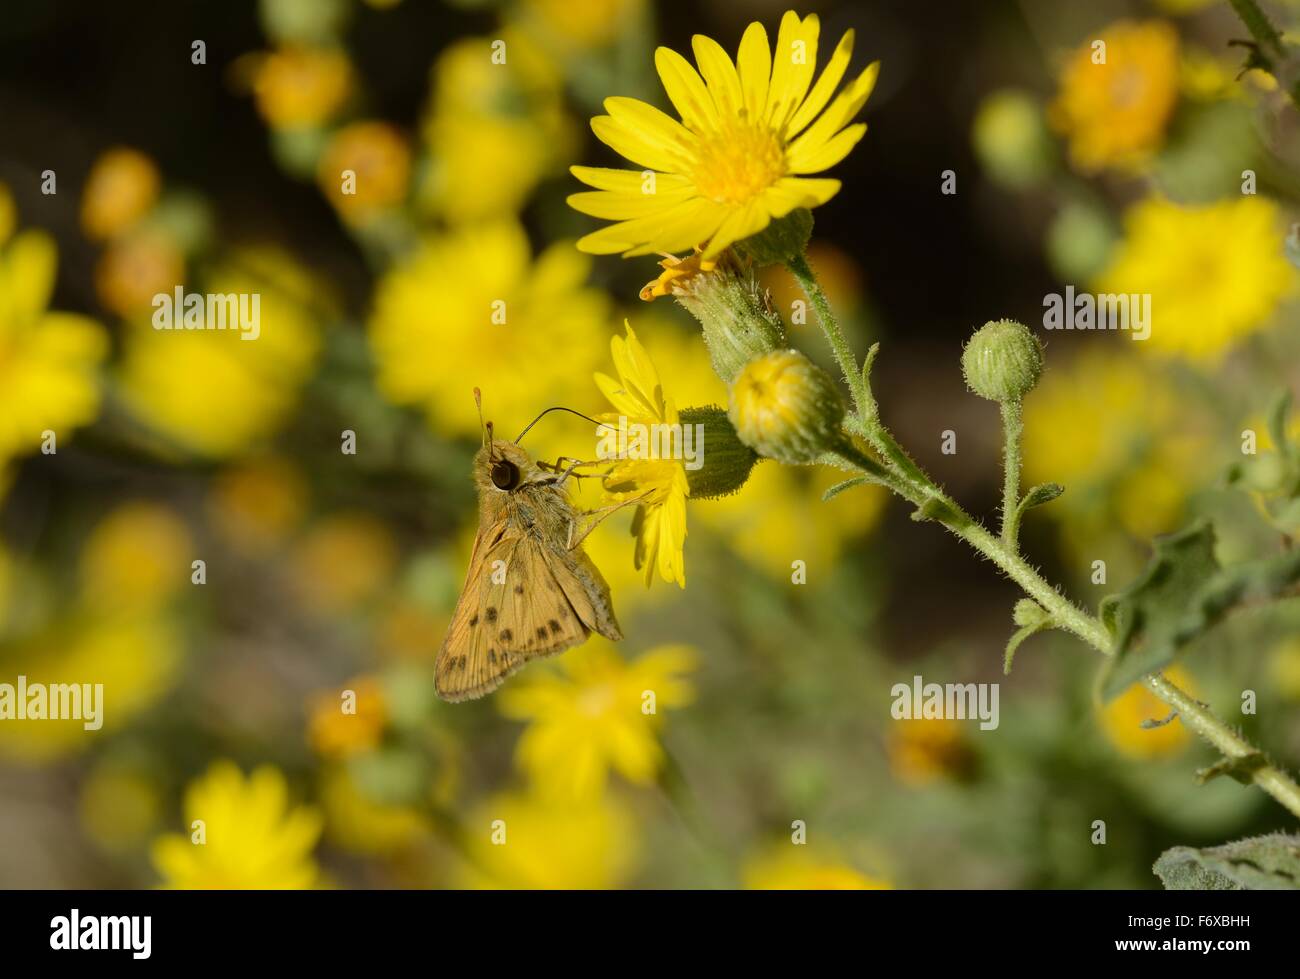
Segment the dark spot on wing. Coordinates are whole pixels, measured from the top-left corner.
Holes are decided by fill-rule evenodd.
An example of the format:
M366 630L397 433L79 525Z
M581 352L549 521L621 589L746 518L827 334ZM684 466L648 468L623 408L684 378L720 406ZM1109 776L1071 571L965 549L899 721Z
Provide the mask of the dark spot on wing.
M545 627L537 627L537 639L543 639L547 638L547 631Z
M494 649L490 649L488 654L489 662L495 665L496 661L496 652Z
M507 628L501 631L499 635L500 642L506 643L510 642L513 637L512 630Z
M477 612L470 618L469 625L472 627L477 626L479 618Z
M495 607L488 606L485 610L485 615L488 622L493 623L496 621L498 613Z
M547 623L552 634L558 634L561 630L560 624L557 620L553 619Z
M522 584L517 584L514 589L515 594L521 595L525 592Z

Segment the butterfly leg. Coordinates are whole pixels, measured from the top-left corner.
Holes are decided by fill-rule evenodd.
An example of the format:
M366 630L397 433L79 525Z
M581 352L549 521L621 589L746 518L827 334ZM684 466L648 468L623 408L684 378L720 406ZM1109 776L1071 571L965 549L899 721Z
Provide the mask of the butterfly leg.
M584 511L582 516L592 518L590 522L581 531L576 540L573 539L573 534L577 526L576 522L570 525L568 549L572 550L581 544L584 539L605 519L623 507L642 502L650 493L646 493L636 497L620 501L592 511Z

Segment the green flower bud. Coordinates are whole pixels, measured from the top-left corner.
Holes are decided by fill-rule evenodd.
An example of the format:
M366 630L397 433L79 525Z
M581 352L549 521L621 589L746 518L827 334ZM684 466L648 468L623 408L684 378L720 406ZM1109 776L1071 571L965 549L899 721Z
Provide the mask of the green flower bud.
M1010 188L1021 189L1037 184L1049 173L1053 164L1054 146L1040 103L1029 93L1012 89L1004 89L991 94L983 100L977 110L972 127L972 143L980 163L994 180Z
M962 366L967 385L977 395L997 402L1017 402L1037 384L1043 369L1042 343L1023 325L1011 320L990 321L974 334L963 351Z
M803 255L810 239L813 226L813 217L811 211L805 208L799 208L780 218L771 221L766 228L733 246L737 253L759 267L781 264L793 256Z
M841 427L846 408L833 379L797 350L783 350L769 353L750 362L736 379L731 391L730 418L739 437L761 455L789 464L810 464L825 453L846 443Z
M761 287L748 268L742 268L733 257L728 257L710 271L698 273L673 284L672 295L700 322L714 372L729 385L750 360L785 345L784 325L766 290Z
M739 490L748 479L758 457L754 450L740 440L724 409L712 405L685 409L679 411L679 420L683 427L690 425L702 425L697 440L703 465L697 469L686 468L686 473L691 499L711 499L733 494Z

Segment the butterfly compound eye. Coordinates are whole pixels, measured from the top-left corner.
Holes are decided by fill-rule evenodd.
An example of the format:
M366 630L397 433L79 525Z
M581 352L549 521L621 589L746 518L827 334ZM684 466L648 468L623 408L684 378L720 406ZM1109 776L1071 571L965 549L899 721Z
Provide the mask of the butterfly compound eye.
M519 468L512 462L502 460L494 464L491 470L491 478L493 485L502 490L511 490L517 486L520 478Z

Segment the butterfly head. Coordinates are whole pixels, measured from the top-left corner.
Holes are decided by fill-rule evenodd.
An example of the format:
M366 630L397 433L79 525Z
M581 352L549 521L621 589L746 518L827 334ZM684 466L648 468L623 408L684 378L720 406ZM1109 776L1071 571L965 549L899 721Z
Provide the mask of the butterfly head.
M510 493L530 483L552 478L540 469L525 450L513 442L494 440L485 444L476 455L474 462L475 481L482 493Z

